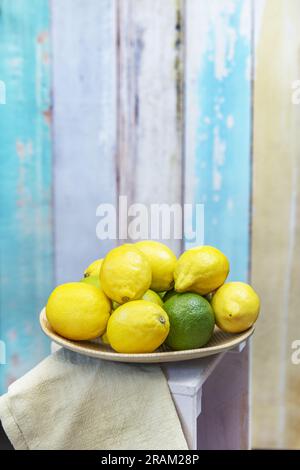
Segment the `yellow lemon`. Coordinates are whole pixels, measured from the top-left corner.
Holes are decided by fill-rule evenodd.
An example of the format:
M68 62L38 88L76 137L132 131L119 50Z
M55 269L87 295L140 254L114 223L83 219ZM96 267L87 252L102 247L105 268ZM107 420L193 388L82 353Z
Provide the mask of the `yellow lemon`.
M88 267L84 272L84 277L94 276L98 276L100 275L100 271L103 260L104 259L98 259L96 260L88 266Z
M164 310L158 305L152 302L141 300L137 300L122 305L113 312L108 322L107 331L108 340L113 349L121 353L150 353L156 350L165 340L169 332L170 326L168 316Z
M108 339L107 332L106 332L102 335L101 339L104 344L108 345L110 344Z
M156 303L157 304L161 306L163 306L163 302L160 296L155 292L149 289L146 292L143 296L141 300L145 300ZM120 305L120 304L114 301L112 303L112 308L113 310L117 309Z
M163 291L161 292L157 292L158 296L159 295L161 299L164 299L164 297L167 293L168 292L170 291Z
M151 288L155 291L165 291L169 290L173 287L174 283L174 271L177 259L175 255L170 248L162 243L155 241L142 241L136 243L135 246L144 253L147 257L151 266L152 273L152 277Z
M109 298L120 304L133 300L140 299L149 288L151 283L151 268L146 256L137 248L131 244L125 244L111 250L104 259L100 272L100 277L101 287Z
M90 275L86 277L85 277L79 281L81 282L92 285L96 286L97 288L101 289L100 280L99 275Z
M203 295L210 293L222 285L225 281L229 272L229 262L226 256L218 249L210 246L200 246L188 250L181 255L177 262L174 274L175 282L175 290L178 292L184 292L188 291L197 293Z
M46 309L46 315L49 322L55 331L63 337L74 340L86 340L95 338L101 335L105 332L111 309L110 301L100 289L94 286L80 282L74 282L61 285L55 288L49 297Z
M149 289L149 291L148 289L144 295L143 295L142 299L148 301L155 303L158 305L163 306L163 302L160 296L155 292Z
M260 308L260 301L258 295L250 285L242 282L229 282L220 287L213 296L211 303L215 314L216 323L222 331L233 333L239 333L251 327L258 317Z

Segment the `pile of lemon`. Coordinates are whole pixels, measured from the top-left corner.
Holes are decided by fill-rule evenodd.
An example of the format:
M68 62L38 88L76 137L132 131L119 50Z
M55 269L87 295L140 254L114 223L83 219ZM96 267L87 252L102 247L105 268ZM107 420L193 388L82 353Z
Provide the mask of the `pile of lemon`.
M72 340L90 340L101 336L103 342L108 344L116 351L122 353L151 353L164 343L173 350L179 350L199 348L207 344L213 334L215 323L225 332L238 333L250 328L258 317L260 306L259 297L250 285L242 282L225 282L230 270L228 258L219 249L209 246L201 246L187 250L177 259L174 253L165 245L156 241L143 241L133 244L125 244L111 250L104 259L96 260L87 268L81 281L64 284L57 287L49 297L46 309L47 318L53 329L62 336Z

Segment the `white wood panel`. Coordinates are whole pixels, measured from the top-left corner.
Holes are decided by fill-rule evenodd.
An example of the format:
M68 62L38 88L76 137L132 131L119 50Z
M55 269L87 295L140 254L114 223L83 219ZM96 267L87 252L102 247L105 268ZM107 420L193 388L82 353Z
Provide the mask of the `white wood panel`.
M96 236L96 208L101 203L116 203L116 178L115 162L116 140L116 31L115 4L114 0L52 0L53 81L54 123L54 192L55 234L55 264L56 282L60 283L81 278L84 269L90 262L104 254L106 250L114 245L114 241L99 241Z
M119 84L118 135L119 139L118 154L119 188L120 194L128 196L128 203L142 203L148 205L155 203L180 203L182 195L181 186L182 122L182 6L180 1L172 0L155 0L125 1L119 0L118 5L119 51ZM180 250L181 240L165 240L178 254Z
M204 385L202 391L202 411L198 419L198 449L209 450L221 450L226 449L237 450L249 448L249 397L248 382L243 372L248 373L248 345L242 353L236 353L228 352L225 356L219 363Z

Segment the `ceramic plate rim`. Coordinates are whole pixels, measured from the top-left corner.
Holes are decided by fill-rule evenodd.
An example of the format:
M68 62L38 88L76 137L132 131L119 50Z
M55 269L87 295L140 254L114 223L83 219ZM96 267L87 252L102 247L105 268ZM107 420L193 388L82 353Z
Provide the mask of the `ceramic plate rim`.
M193 349L180 351L171 351L134 354L126 354L118 353L112 350L105 351L89 348L85 342L83 343L66 339L56 333L51 327L46 317L46 308L43 308L40 314L40 324L43 332L56 343L72 351L92 357L116 362L149 363L154 363L175 362L199 358L222 353L234 348L247 339L252 335L255 329L254 325L244 332L237 334L233 334L231 339L225 342L215 346L210 346L197 349Z

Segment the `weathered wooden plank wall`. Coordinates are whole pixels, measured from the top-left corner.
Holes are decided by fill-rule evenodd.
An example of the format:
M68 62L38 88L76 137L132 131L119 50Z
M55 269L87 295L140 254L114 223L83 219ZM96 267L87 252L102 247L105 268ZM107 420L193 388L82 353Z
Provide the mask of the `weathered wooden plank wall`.
M248 279L249 246L250 178L251 115L251 0L222 1L188 0L187 5L186 60L186 107L185 111L186 147L186 173L185 183L186 199L205 203L205 241L220 247L231 259L231 279Z
M96 210L99 204L104 203L116 204L116 108L117 104L116 83L117 62L116 47L116 6L114 0L63 0L52 0L53 82L53 110L54 122L53 126L54 146L54 213L55 235L55 277L57 283L80 279L87 264L101 256L115 244L114 240L102 242L96 237Z
M185 137L185 200L205 204L205 243L218 247L229 257L231 265L230 280L247 280L250 256L249 252L251 173L251 105L252 27L251 0L223 1L188 0L186 14ZM204 391L204 408L199 420L199 448L249 448L248 411L248 348L239 355L227 355L206 385ZM209 432L209 428L217 423L220 430L218 437Z
M129 0L125 2L118 0L119 71L118 152L119 195L127 195L129 205L135 203L145 204L149 208L151 204L163 203L174 204L182 202L182 135L183 128L182 63L183 46L182 39L183 17L182 19L183 4L182 0L141 0ZM178 253L181 247L181 240L163 240Z
M118 195L126 195L129 203L169 203L192 202L205 204L205 242L218 246L229 256L232 266L231 279L247 279L249 266L251 173L251 73L253 54L251 47L252 22L251 7L254 3L256 62L254 105L253 272L253 282L263 299L262 315L254 338L253 377L253 444L260 447L299 447L298 369L291 362L291 342L299 337L297 282L299 275L299 145L297 138L300 110L291 100L293 81L299 79L299 2L295 0L139 0L51 0L53 68L50 74L49 2L45 0L0 0L0 78L7 87L7 104L0 106L1 143L0 147L1 271L0 338L7 342L8 364L0 369L2 391L13 378L19 376L48 350L47 342L39 332L36 316L53 284L53 254L55 250L55 283L78 279L86 265L115 244L115 240L102 242L96 238L96 207L104 202L116 205ZM217 419L221 430L231 422L237 431L225 445L247 447L248 351L240 355L228 356L204 390L205 410L200 419L200 446L224 446L223 433L217 443L206 440L209 421ZM52 165L50 147L51 117L53 121L54 218L51 209ZM224 384L235 383L238 374L242 381L238 394L233 397ZM223 394L223 404L216 414L213 401L207 402L208 395L218 397L217 391ZM169 243L177 253L182 249L181 242L174 240ZM53 103L50 102L50 75L53 79ZM244 421L237 421L242 409Z
M0 339L5 341L7 350L7 365L0 367L0 393L6 389L8 384L38 362L48 348L48 341L40 332L38 321L38 313L53 286L51 204L51 186L52 182L50 140L50 62L49 21L48 0L17 1L0 0L0 77L6 86L6 104L0 106L0 127L1 131L0 162L1 265L0 306Z
M254 102L254 149L253 228L253 282L262 299L262 312L253 341L253 443L255 447L300 448L300 402L299 393L300 383L299 366L291 364L292 341L300 338L299 308L300 246L300 169L300 144L298 135L300 123L300 107L292 102L292 83L300 78L299 58L300 38L300 4L298 0L255 0L256 68Z

